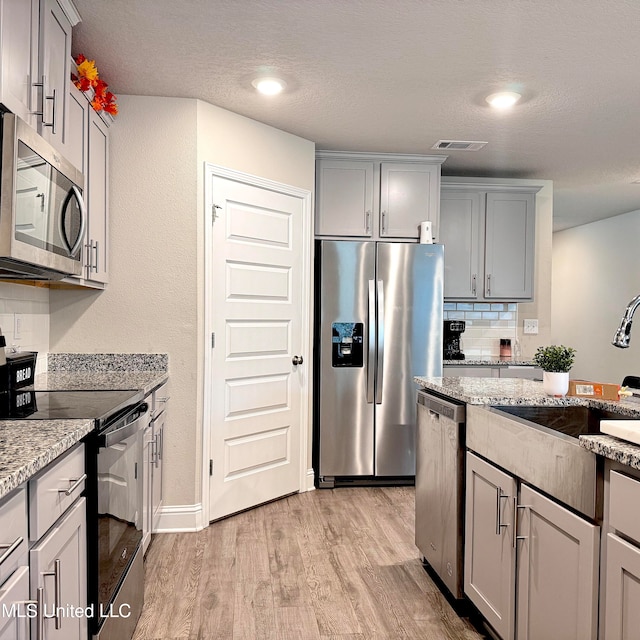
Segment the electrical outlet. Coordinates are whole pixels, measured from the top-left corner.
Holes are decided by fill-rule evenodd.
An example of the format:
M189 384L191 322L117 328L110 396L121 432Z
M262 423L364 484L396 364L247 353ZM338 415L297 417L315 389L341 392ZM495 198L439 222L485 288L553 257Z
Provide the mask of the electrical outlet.
M538 334L538 319L524 319L523 324L523 334Z
M22 338L23 319L22 314L14 314L14 332L13 339L16 341L21 340Z

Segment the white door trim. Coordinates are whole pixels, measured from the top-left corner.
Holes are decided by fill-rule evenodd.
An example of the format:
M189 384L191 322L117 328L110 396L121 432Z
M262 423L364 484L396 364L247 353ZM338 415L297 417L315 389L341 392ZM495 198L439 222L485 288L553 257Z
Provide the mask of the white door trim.
M202 482L201 489L204 526L208 526L209 521L210 499L209 492L210 426L212 413L210 388L213 380L212 363L211 336L214 324L211 312L212 294L212 268L213 208L214 202L211 184L213 176L221 177L295 197L301 199L303 208L302 225L302 299L307 301L302 310L302 343L306 345L305 362L305 375L302 384L300 411L300 492L314 489L314 474L312 469L307 469L309 438L312 421L312 406L311 399L313 360L313 333L312 329L313 307L313 289L312 278L313 242L312 195L310 191L206 162L204 162L204 276L203 280L204 294L204 314L202 343L204 349L202 398L203 402L202 437Z

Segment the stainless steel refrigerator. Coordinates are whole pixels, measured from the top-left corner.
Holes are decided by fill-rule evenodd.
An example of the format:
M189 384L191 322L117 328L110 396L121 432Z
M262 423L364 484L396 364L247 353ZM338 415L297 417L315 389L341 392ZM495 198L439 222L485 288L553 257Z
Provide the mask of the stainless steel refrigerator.
M331 487L341 482L370 481L393 478L410 480L415 474L416 387L413 379L415 375L442 376L443 278L443 246L433 244L333 241L319 241L317 248L317 272L316 375L315 380L318 483L320 487Z

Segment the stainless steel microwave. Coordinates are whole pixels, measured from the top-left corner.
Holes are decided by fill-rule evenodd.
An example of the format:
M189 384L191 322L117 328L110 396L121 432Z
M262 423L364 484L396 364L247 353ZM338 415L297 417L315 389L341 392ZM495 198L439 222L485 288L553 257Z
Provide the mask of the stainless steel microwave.
M86 221L86 212L82 194L84 181L82 174L30 126L13 114L3 113L1 120L2 145L0 173L0 279L33 279L56 280L69 275L81 275L82 267L81 255Z

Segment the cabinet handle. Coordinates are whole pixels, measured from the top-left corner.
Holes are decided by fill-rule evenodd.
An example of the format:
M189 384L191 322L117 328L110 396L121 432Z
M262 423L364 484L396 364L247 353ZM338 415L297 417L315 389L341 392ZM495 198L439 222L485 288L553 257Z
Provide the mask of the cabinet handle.
M47 619L55 619L55 628L60 630L61 626L60 608L61 610L61 570L60 572L61 564L60 559L56 559L54 562L54 570L49 572L42 572L41 576L54 576L54 614L46 616ZM44 619L42 623L44 625Z
M85 472L82 476L76 479L70 479L71 485L68 489L64 490L59 488L58 493L62 493L66 495L66 496L70 496L87 478L87 474Z
M524 509L529 508L529 505L517 505L517 497L513 497L513 548L515 549L517 545L517 540L524 540L529 538L527 536L518 535L518 509Z
M501 522L501 499L507 499L510 497L507 495L503 495L500 487L498 486L496 489L496 535L501 536L501 529L510 526Z
M52 95L45 95L46 85L46 76L42 75L42 81L37 83L33 83L33 86L42 88L43 93L42 104L42 109L39 111L34 111L30 113L33 115L40 116L43 127L44 126L52 128L52 134L56 133L55 121L56 109L56 90L54 87ZM52 121L50 122L46 122L44 105L46 100L53 100Z
M382 223L381 234L384 234L386 230L386 211L383 211L381 215L382 219Z
M371 212L372 211L368 210L365 213L365 230L366 234L369 234L371 229L370 220L371 222Z
M99 241L96 240L94 248L95 250L95 264L93 268L96 273L98 272L99 259L99 255L98 251L99 251L98 247Z
M0 565L4 563L15 550L22 544L24 540L22 537L18 537L13 543L0 544L0 549L7 549L0 558Z
M472 293L475 297L477 291L477 287L476 282L477 278L476 274L473 274L472 279Z
M490 295L491 293L491 274L487 274L487 295Z

